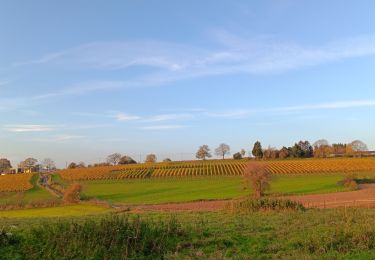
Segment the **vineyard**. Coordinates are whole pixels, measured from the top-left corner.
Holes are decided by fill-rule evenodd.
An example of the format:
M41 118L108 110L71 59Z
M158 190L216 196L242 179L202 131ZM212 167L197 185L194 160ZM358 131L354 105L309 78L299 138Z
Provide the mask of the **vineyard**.
M59 172L62 178L69 181L82 180L115 179L142 178L204 176L231 176L242 175L244 169L249 162L248 160L213 160L209 161L198 161L180 162L158 163L141 164L84 168L72 169L63 170ZM303 174L326 173L337 173L366 172L375 171L375 159L371 158L342 158L338 159L320 159L263 161L261 163L266 163L270 171L274 174Z
M33 175L31 174L15 174L13 175L8 175L0 176L0 192L19 192L28 190L32 188L33 186L30 181Z

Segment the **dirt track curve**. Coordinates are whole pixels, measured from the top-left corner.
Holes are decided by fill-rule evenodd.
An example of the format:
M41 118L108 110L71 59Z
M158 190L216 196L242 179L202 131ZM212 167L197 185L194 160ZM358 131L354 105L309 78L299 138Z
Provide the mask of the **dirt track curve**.
M361 184L359 190L355 191L308 195L288 196L282 197L300 202L305 206L311 208L326 208L349 207L360 207L375 208L375 184ZM159 204L151 205L138 205L133 207L133 209L141 210L164 211L215 211L223 209L230 200L214 200L212 201L203 201L180 203Z

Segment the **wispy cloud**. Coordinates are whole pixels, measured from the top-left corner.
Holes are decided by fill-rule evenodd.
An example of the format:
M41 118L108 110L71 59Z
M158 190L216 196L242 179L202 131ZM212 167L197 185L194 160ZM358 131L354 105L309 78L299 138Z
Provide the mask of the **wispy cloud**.
M136 88L163 85L192 78L233 74L250 74L254 75L279 73L352 58L375 55L375 35L363 35L339 40L320 45L308 46L281 40L271 36L263 37L249 37L234 35L224 31L214 32L214 37L217 47L205 48L198 46L151 40L137 41L97 42L87 44L49 54L33 60L16 62L12 66L46 65L50 68L63 66L70 69L91 70L124 70L133 67L147 67L139 74L126 80L102 80L82 82L53 91L25 98L26 102L31 104L43 100L50 100L67 96L82 95L95 91L103 91L130 88ZM12 103L18 104L23 103L16 100Z
M140 129L145 130L169 130L185 128L188 126L182 125L153 125L151 126L146 126L140 127Z
M168 121L185 120L194 118L194 115L189 113L184 113L180 114L165 114L155 115L148 118L143 121L149 122L153 122Z
M65 142L80 139L84 138L84 136L74 135L60 134L62 135L56 135L48 137L42 138L33 138L30 140L37 142Z
M45 132L52 131L56 128L54 126L44 125L35 125L31 124L29 125L25 124L27 125L9 125L5 126L5 129L10 132L24 133L31 132Z
M113 116L115 117L117 121L128 121L139 120L141 117L135 115L131 115L123 113L117 113L117 114Z

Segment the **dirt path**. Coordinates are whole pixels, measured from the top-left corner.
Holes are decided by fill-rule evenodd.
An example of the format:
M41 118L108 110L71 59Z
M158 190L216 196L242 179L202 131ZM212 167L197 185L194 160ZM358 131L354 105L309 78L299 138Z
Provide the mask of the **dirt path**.
M362 207L375 208L375 184L362 184L359 191L344 192L321 194L288 196L282 197L285 198L300 202L305 206L311 208L325 208L348 207ZM139 210L164 211L170 212L179 211L215 211L223 209L230 200L214 200L212 201L204 201L180 203L157 204L153 205L141 205L133 206L132 209Z

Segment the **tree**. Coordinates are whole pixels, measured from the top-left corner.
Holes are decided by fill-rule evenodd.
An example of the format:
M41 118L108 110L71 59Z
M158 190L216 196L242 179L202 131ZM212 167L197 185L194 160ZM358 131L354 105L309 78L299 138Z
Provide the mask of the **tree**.
M123 165L128 164L136 164L137 162L129 156L123 156L118 163L119 164Z
M10 160L9 160L5 158L1 158L0 161L0 173L1 173L10 169L11 168L12 168Z
M301 147L302 146L299 146L296 142L295 144L291 149L291 154L293 158L302 158L304 154L304 152Z
M252 152L253 156L257 158L258 159L262 158L263 156L263 152L261 143L258 141L256 142L255 142Z
M246 150L245 149L241 149L240 153L242 157L245 157L246 153Z
M230 154L230 146L226 144L222 143L223 144L220 144L218 148L215 149L215 154L218 156L222 156L222 159L224 159L225 155Z
M303 152L301 157L309 158L313 156L313 148L309 142L310 141L300 141L298 144Z
M253 163L249 163L245 168L243 177L244 179L245 188L247 188L251 186L253 191L253 196L256 198L261 198L264 194L265 191L270 188L269 182L271 177L271 173L268 168L266 164L258 162L254 163L253 161Z
M48 172L52 170L55 170L56 168L54 161L50 158L45 158L42 162L43 169L44 167Z
M285 145L279 152L279 157L280 159L284 159L288 157L289 157L289 151L287 147L286 149Z
M237 160L241 160L243 158L241 153L239 152L238 152L233 155L233 159Z
M171 162L173 161L169 158L166 158L162 161L165 162Z
M68 169L73 169L77 168L77 164L75 162L71 162L68 166Z
M211 158L212 156L210 152L210 147L209 149L208 145L202 145L202 147L201 145L196 153L196 157L197 159L201 159L205 160L207 158Z
M367 152L368 150L368 149L367 145L363 142L359 140L357 140L353 141L350 145L351 145L354 152Z
M121 157L122 157L120 153L114 153L107 156L107 162L113 165L117 165L121 159Z
M329 146L329 142L325 139L319 139L321 140L316 140L318 141L314 142L312 146L315 147L325 146Z
M157 160L157 158L155 154L148 154L146 157L146 158L145 162L148 163L155 163Z
M279 154L279 152L276 148L272 147L269 146L268 148L263 151L263 158L266 159L274 159L278 158Z
M86 166L84 162L82 161L81 161L77 164L77 168L85 168Z
M31 168L35 166L36 166L36 165L38 161L37 159L33 158L28 158L26 159L19 164L20 168Z

